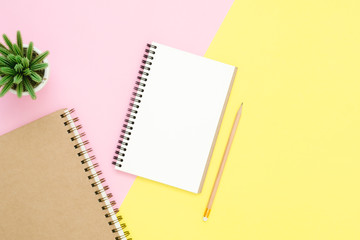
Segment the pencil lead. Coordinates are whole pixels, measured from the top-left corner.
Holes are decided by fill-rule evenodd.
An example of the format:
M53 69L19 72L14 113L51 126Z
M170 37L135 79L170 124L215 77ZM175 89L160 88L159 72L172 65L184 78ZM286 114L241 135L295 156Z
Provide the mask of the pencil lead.
M237 112L237 114L240 114L242 110L243 104L242 102Z

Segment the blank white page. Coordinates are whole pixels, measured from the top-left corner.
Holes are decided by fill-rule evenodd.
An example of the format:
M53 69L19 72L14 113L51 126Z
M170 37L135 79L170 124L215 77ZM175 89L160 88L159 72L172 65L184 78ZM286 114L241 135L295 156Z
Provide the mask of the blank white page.
M235 67L153 42L152 44L157 49L151 48L155 53L148 54L154 59L146 58L152 65L145 65L151 69L146 71L149 75L141 75L147 79L143 88L144 92L137 92L142 95L136 115L128 141L126 146L121 146L127 150L122 152L126 156L117 156L123 160L116 169L196 193L201 192L202 183L205 177L209 159L209 155L215 135L217 135L218 125L236 71Z

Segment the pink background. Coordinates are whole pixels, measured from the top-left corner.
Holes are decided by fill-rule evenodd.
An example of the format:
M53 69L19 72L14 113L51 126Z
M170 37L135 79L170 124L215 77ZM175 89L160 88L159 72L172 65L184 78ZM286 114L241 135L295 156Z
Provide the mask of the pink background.
M37 94L38 98L35 102L28 97L18 98L10 93L0 99L0 135L63 107L75 108L92 146L109 185L118 203L122 202L135 177L115 170L111 164L118 138L145 47L147 42L155 41L200 55L204 54L234 0L193 0L171 1L164 0L142 1L118 1L114 0L92 1L47 1L43 0L3 1L1 5L0 25L1 33L5 33L15 42L16 30L21 30L24 42L33 41L35 46L42 50L49 50L50 80L43 90Z

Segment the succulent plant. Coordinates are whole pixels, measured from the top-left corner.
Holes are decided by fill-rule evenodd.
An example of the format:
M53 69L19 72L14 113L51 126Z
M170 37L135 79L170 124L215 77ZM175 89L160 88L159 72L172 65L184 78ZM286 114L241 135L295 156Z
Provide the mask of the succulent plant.
M0 88L1 86L0 97L4 96L11 88L16 89L17 95L20 99L24 91L28 92L32 99L36 99L34 88L41 83L44 73L44 69L48 68L48 64L42 61L47 57L49 53L48 51L38 54L33 51L33 42L30 42L27 48L24 47L20 31L17 31L17 43L13 44L5 34L3 34L3 38L7 47L0 43L0 64Z

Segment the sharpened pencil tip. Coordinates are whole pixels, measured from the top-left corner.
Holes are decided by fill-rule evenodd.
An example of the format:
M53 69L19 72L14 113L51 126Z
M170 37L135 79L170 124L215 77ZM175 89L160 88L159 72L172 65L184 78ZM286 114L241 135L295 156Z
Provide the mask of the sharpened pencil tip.
M242 110L243 104L242 102L238 110L237 114L241 114Z
M207 222L206 221L209 219L207 217L203 217L203 221Z

